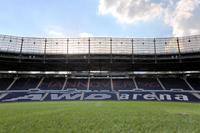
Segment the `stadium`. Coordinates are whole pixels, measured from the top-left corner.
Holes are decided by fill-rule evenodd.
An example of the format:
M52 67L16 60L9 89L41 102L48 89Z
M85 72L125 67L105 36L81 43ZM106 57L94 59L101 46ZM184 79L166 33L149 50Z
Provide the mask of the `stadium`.
M0 133L200 133L200 12L200 0L61 0L57 1L53 0L2 0L0 6Z
M45 38L23 37L0 35L0 70L1 75L0 82L0 107L2 116L1 125L2 132L44 132L44 130L50 132L79 132L80 129L83 132L157 132L165 131L180 132L199 132L200 128L198 127L199 117L194 115L199 115L200 89L200 79L199 75L200 69L200 58L199 54L200 50L200 35L174 38L110 38L106 37L102 38ZM19 121L20 125L15 127L11 122ZM30 124L39 128L28 127ZM166 121L170 121L170 125L166 125ZM129 116L135 115L134 119ZM9 115L11 112L15 117ZM64 126L67 122L69 126ZM126 123L125 127L120 127ZM77 110L82 113L76 113ZM98 115L103 117L99 119ZM181 123L176 125L177 121ZM103 125L102 121L106 121ZM146 125L148 128L142 127ZM138 103L133 101L140 101ZM162 123L155 123L157 121ZM55 123L51 120L54 119ZM168 129L172 126L171 130ZM81 122L75 125L79 121Z
M31 38L0 35L1 52L0 61L1 77L0 81L1 85L1 102L36 101L57 101L80 100L117 100L122 101L126 100L135 101L161 101L200 102L200 82L199 78L200 58L199 56L200 48L199 44L200 40L200 36L191 36L179 38L155 38L151 39L139 38L76 38Z

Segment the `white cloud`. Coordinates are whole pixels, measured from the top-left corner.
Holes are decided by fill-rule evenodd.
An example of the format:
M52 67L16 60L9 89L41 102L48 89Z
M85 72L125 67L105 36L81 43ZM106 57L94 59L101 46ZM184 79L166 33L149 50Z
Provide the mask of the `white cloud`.
M47 25L44 30L45 32L47 37L57 38L61 38L66 37L66 33L64 32L64 28L60 27L62 26L54 25Z
M53 37L57 38L62 37L66 37L64 33L62 32L51 30L49 31L48 32L48 37L52 37L55 38Z
M161 17L163 18L163 22L169 26L172 27L173 36L183 36L187 35L200 34L200 0L161 0L156 2L156 0L100 0L99 5L99 14L102 15L110 15L116 18L118 22L125 24L135 24L141 22L146 22L156 20L156 18Z
M83 38L86 37L93 37L93 34L84 32L82 34L81 32L79 36Z
M173 7L173 6L166 8L165 17L165 23L171 26L173 30L173 35L176 36L184 36L189 35L200 34L200 0L180 0L176 2L176 6Z
M158 3L154 3L150 0L100 0L99 7L99 14L102 15L111 15L115 17L120 23L133 24L140 22L144 22L152 20L158 16L159 16L162 11L162 8L160 4Z

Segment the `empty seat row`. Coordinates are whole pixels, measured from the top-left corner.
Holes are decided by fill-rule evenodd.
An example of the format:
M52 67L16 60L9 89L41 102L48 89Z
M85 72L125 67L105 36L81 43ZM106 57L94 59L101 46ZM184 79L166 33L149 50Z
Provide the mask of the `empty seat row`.
M113 82L113 86L114 90L118 91L121 90L132 90L136 88L135 83L134 85L133 79L114 79L112 80Z
M39 89L44 90L61 90L65 81L65 78L44 78L44 80L42 82L38 87Z
M166 89L167 90L176 89L191 90L188 85L187 85L183 79L179 78L160 78L160 80L163 84Z
M9 90L25 90L32 89L36 88L40 80L40 78L18 78Z
M135 80L137 84L139 89L152 90L163 90L163 89L159 83L156 78L136 78Z
M198 78L188 78L187 80L190 85L191 85L194 90L200 90L200 79Z
M0 92L2 90L6 90L10 85L13 81L15 79L11 78L0 78Z

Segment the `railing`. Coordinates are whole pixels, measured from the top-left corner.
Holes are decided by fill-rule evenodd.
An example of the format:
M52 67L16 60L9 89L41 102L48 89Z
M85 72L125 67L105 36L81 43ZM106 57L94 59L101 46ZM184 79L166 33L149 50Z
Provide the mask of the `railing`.
M19 37L4 35L0 35L0 51L3 52L19 53L40 54L89 54L87 53L94 54L132 54L150 54L154 55L161 54L178 54L187 53L200 52L200 35L183 37L177 38L105 38L49 38L39 38L23 37Z

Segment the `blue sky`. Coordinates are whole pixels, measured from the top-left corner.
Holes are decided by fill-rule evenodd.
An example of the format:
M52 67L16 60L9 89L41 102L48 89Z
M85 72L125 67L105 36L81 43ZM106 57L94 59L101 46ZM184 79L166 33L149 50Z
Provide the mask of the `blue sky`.
M4 34L22 36L49 37L70 37L91 36L101 36L124 37L166 37L175 35L179 35L180 31L176 33L176 20L173 20L173 17L168 19L166 13L170 13L174 14L174 18L179 15L176 15L178 5L181 5L181 2L186 0L179 0L170 7L170 3L166 4L166 0L141 0L142 1L141 5L145 5L145 8L141 8L133 2L131 0L127 0L130 4L123 3L122 0L54 0L1 0L0 9L0 34ZM183 35L187 34L200 33L193 28L189 27L189 28L193 29L191 33L189 32L184 33ZM195 14L199 8L199 4L195 9L190 12L198 16L199 12ZM154 11L159 11L159 13L154 16ZM194 18L190 17L190 24L193 19ZM199 0L194 0L194 2L199 2ZM195 26L199 27L198 22ZM180 24L183 28L183 32L185 27ZM136 12L132 9L137 9L137 12ZM117 6L116 2L120 3ZM154 6L147 6L151 4ZM128 15L126 11L130 12ZM140 0L134 0L139 2ZM148 14L149 11L152 14ZM148 17L144 17L145 14ZM167 17L163 17L164 14ZM178 17L177 21L180 21ZM169 20L169 22L165 21ZM185 19L185 23L187 22Z

